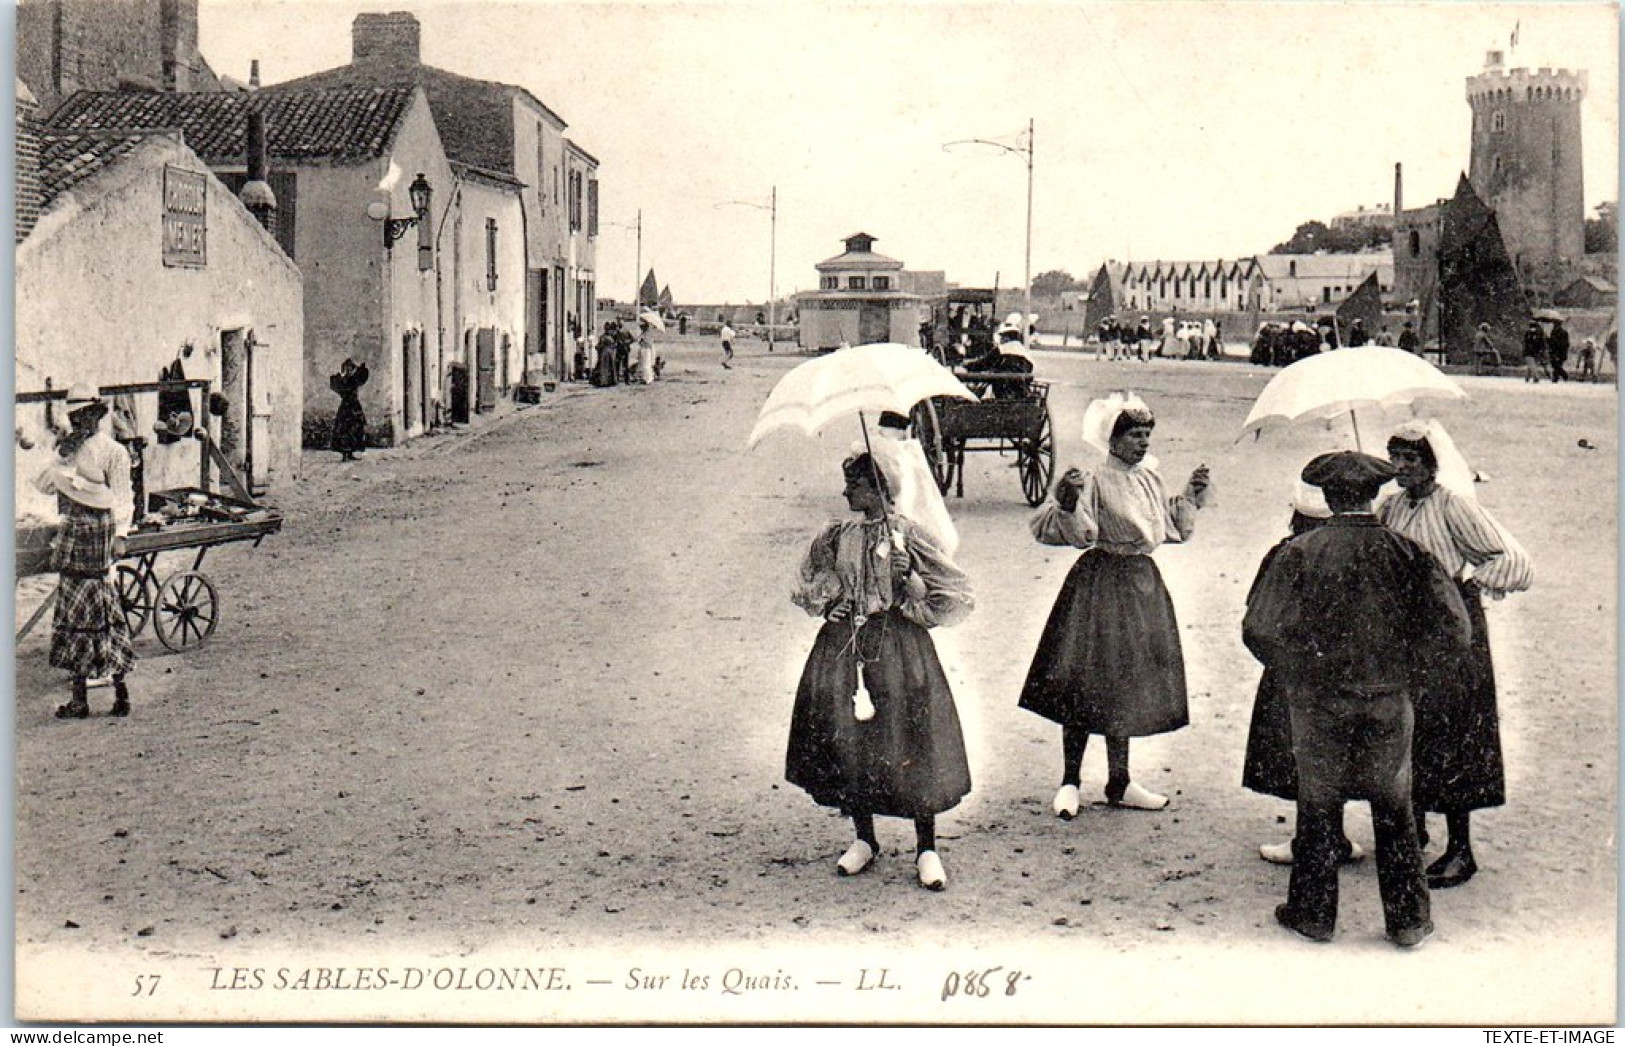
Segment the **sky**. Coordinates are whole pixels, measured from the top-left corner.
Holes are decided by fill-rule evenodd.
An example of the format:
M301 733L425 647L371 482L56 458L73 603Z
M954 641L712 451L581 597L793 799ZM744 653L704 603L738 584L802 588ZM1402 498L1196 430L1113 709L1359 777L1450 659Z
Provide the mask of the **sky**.
M1179 2L809 2L657 3L457 0L200 0L200 49L217 72L244 80L255 57L267 85L349 62L351 19L360 11L410 10L421 22L423 61L465 75L523 85L568 122L567 135L602 162L597 282L601 296L627 298L649 267L679 302L757 302L817 287L816 263L841 252L843 238L860 230L877 237L875 250L964 286L1020 286L1027 267L1027 121L1033 121L1031 274L1059 268L1083 278L1104 260L1237 258L1267 251L1305 221L1393 201L1393 164L1402 163L1407 207L1450 195L1468 165L1471 121L1464 81L1518 32L1507 66L1587 69L1590 89L1582 108L1586 211L1618 196L1618 14L1614 3ZM953 145L976 138L1008 146Z

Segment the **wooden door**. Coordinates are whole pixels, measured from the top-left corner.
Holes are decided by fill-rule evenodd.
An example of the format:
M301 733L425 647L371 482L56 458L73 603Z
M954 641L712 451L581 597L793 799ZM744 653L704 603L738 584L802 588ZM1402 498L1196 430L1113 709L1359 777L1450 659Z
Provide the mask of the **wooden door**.
M476 363L477 371L476 394L476 410L482 412L488 411L494 408L496 400L496 351L495 330L491 328L480 328L476 335Z
M865 304L859 306L859 337L858 344L866 344L890 341L889 309L884 305Z

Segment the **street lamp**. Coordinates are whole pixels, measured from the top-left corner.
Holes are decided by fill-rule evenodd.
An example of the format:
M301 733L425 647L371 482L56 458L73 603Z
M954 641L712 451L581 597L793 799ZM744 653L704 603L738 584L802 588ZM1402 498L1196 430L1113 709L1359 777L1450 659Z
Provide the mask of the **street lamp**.
M367 207L368 217L382 223L383 244L386 250L392 250L393 245L411 228L428 218L433 190L426 180L424 174L420 172L409 187L408 191L414 213L413 217L395 218L389 216L390 206L386 201L375 201Z
M1024 156L1027 170L1026 232L1025 245L1024 311L1022 325L1022 339L1024 347L1030 346L1031 286L1032 279L1031 270L1034 127L1033 122L1030 118L1023 144L1011 145L1005 142L981 139L958 140L944 144L943 149L948 152L954 146L971 144L989 146L1011 154Z
M768 304L769 304L768 349L773 353L776 322L776 186L772 186L769 204L751 201L735 200L718 203L715 207L732 206L745 206L770 211L770 282Z

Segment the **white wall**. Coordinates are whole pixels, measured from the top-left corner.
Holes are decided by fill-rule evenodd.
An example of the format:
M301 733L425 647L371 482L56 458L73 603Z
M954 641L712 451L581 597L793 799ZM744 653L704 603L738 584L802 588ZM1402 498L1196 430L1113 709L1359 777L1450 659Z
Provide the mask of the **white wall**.
M54 201L16 253L16 392L41 391L48 376L57 389L82 381L100 386L152 382L188 341L196 347L183 365L188 377L220 380L222 331L252 329L259 344L254 356L255 412L269 414L256 436L256 475L275 487L298 476L302 401L303 295L301 274L269 235L189 149L172 139L156 137ZM162 265L163 169L167 164L206 175L207 265L199 269ZM191 439L160 447L151 432L158 411L155 393L134 396L137 423L148 438L146 489L197 485L200 445ZM54 515L54 501L33 492L28 482L50 459L51 440L44 430L44 406L17 408L17 424L36 445L34 451L17 450L17 511Z

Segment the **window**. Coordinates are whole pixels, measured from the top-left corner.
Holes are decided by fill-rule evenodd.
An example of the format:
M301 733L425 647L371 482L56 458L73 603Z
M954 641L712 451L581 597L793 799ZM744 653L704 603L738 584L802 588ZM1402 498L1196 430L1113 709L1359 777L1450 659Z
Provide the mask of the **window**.
M1294 260L1289 261L1289 277L1295 278L1297 276L1296 261Z
M850 276L848 279L848 290L862 290L866 289L866 281L864 276Z
M873 278L872 286L874 290L890 290L890 280L888 276L880 276L878 275Z
M587 183L587 236L592 237L598 236L599 226L599 182L595 179L589 179Z
M1420 236L1418 230L1412 229L1408 235L1408 243L1410 256L1414 258L1420 256L1421 252Z
M1330 303L1332 295L1332 289L1329 285L1322 288L1322 304Z
M492 291L496 290L498 277L497 268L497 246L498 230L497 221L493 218L486 218L486 270L487 289Z
M821 277L820 286L822 290L839 290L839 277L827 275Z
M1492 114L1491 123L1491 128L1492 132L1497 133L1504 132L1506 128L1505 121L1505 113L1502 111L1497 111Z
M582 228L582 176L580 171L570 171L568 177L568 225L571 230L577 230Z

